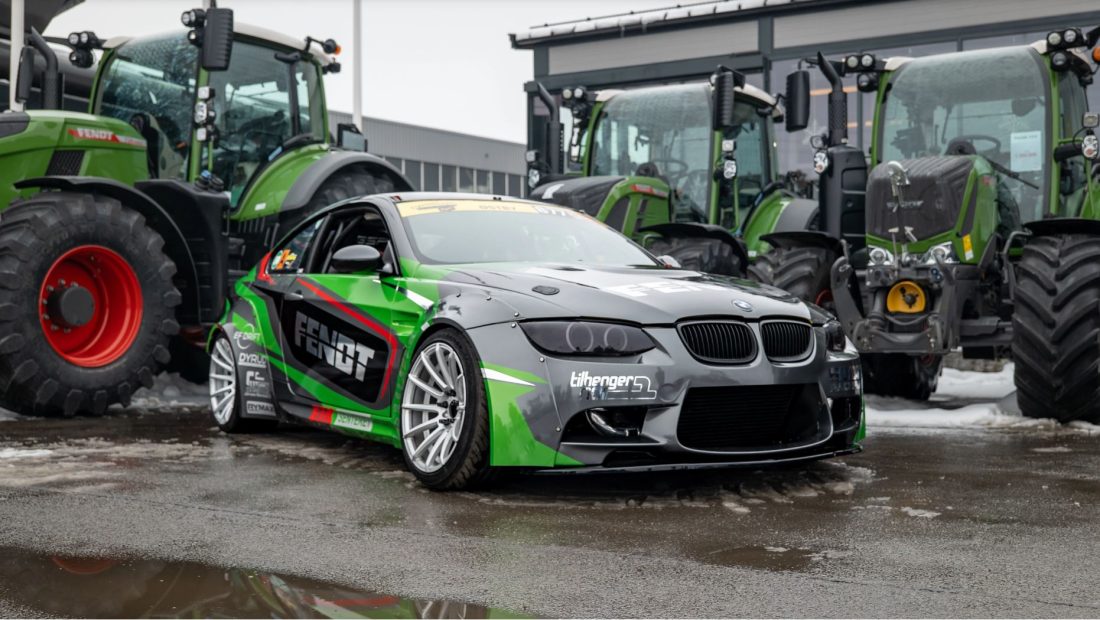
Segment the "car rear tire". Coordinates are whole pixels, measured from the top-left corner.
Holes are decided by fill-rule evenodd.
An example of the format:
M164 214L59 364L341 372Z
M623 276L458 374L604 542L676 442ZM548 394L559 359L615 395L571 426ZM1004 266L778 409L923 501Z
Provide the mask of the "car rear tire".
M179 330L174 314L181 297L172 280L177 267L163 252L164 239L147 225L141 215L106 196L66 192L45 192L14 204L4 213L0 228L0 401L5 407L29 415L101 414L112 403L128 405L135 389L152 386L154 377L169 360L168 339Z
M247 419L242 417L242 403L236 357L229 339L223 334L219 333L215 338L209 357L209 365L208 382L210 397L211 413L216 424L224 432L231 434L273 430L277 425L275 420Z
M938 355L916 356L897 354L872 353L861 355L864 372L864 388L866 393L923 401L928 400L937 387L943 364L943 357Z
M480 365L474 349L462 335L451 329L443 329L429 336L417 349L402 391L400 421L402 454L409 470L427 487L438 490L462 489L486 482L490 474L489 453L488 407Z
M1043 236L1032 239L1025 247L1017 269L1017 281L1013 330L1013 353L1018 402L1023 416L1037 418L1053 418L1063 423L1074 421L1100 422L1100 237L1077 234L1056 236Z

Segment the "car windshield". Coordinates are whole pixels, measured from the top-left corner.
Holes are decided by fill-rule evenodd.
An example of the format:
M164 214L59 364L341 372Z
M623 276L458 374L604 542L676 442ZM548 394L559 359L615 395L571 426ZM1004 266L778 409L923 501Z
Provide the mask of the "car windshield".
M579 263L602 266L657 266L655 260L646 252L624 236L586 215L566 208L515 202L468 200L431 200L400 203L399 210L405 227L420 261L431 264L454 264L500 262L549 263Z
M145 116L154 137L149 147L156 150L159 178L182 179L186 178L191 126L191 120L197 69L197 48L188 42L183 33L164 36L136 39L126 42L115 51L103 72L94 109L96 114L131 122L136 114Z
M592 175L649 176L665 179L675 193L676 219L683 221L707 221L708 183L711 171L711 116L708 86L703 83L642 89L617 93L606 102L599 119L594 139Z
M1024 221L1038 220L1042 215L1044 168L1050 159L1042 155L1047 151L1048 83L1036 52L1027 47L1013 47L931 56L910 61L899 69L891 79L881 114L880 161L944 155L959 148L970 149L997 165L1003 185L1013 194ZM1019 173L1020 179L1011 178L1004 170Z

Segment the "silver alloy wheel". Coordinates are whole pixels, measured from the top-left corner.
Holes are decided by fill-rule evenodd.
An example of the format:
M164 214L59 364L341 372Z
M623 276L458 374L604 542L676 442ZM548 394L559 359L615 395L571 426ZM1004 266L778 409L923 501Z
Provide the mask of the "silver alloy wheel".
M403 394L401 414L401 428L404 447L409 460L418 471L428 474L437 471L447 463L455 451L465 418L466 402L466 388L462 363L455 349L443 342L435 342L422 350L418 355L409 373Z
M223 425L228 423L236 403L236 391L237 381L232 350L227 339L218 337L210 357L209 384L211 408L216 421Z

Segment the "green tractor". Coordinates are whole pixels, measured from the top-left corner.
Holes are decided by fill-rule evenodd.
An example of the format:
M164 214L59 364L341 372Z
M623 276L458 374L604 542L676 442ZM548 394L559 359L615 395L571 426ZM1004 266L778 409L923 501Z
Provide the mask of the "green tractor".
M1100 421L1100 208L1098 115L1087 113L1085 89L1093 80L1100 28L1087 33L1070 27L1032 45L910 58L879 59L862 53L835 62L819 56L816 63L833 85L829 132L814 159L821 176L822 230L794 235L778 244L776 280L797 281L803 298L831 297L831 305L864 358L867 391L919 399L927 398L935 389L944 354L959 348L967 358L1013 358L1019 405L1025 416ZM869 175L863 154L846 144L842 77L855 75L860 92L876 94ZM809 74L795 75L788 81L790 106L806 107ZM792 259L811 255L814 270Z
M593 92L582 87L566 88L561 93L562 104L571 113L572 129L567 147L561 148L562 125L557 101L539 84L538 96L551 113L538 142L528 154L528 181L532 198L580 210L629 235L656 254L670 256L684 267L712 273L768 279L773 262L760 258L770 247L761 237L770 232L806 229L817 216L817 203L798 197L775 172L774 121L784 114L774 97L746 83L742 74L720 67L709 82ZM564 151L567 173L559 160Z
M302 40L234 22L230 9L212 7L183 13L184 30L161 36L101 40L91 32L75 33L68 38L71 64L91 68L95 49L103 49L90 93L88 114L60 110L63 88L58 60L50 44L32 28L14 84L12 109L38 97L41 109L0 115L0 405L27 414L68 416L83 412L97 413L114 403L128 404L132 394L165 368L205 381L206 364L200 362L208 329L223 313L230 284L260 259L280 234L316 208L356 195L412 189L400 172L380 158L365 153L365 141L354 126L339 126L340 141L330 137L322 76L338 69L335 41Z

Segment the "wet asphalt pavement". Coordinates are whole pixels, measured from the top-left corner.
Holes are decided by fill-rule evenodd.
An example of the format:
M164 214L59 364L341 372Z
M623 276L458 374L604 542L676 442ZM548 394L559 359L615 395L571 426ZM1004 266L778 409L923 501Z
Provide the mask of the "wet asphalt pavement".
M950 429L873 429L860 455L779 470L622 476L518 477L485 492L444 494L425 491L413 481L393 449L301 428L244 437L222 436L198 405L112 412L103 418L0 421L0 614L108 616L615 616L1099 616L1100 612L1100 436L1074 430Z

